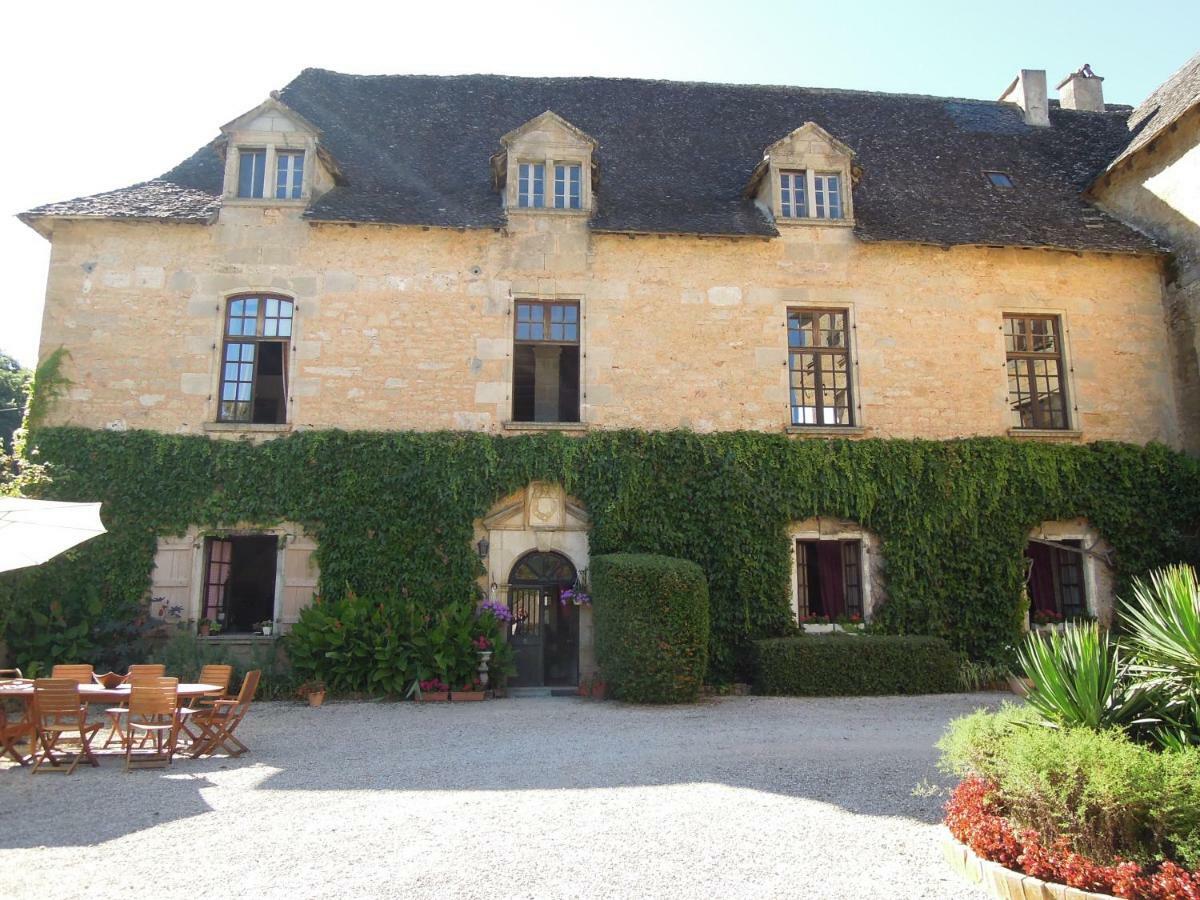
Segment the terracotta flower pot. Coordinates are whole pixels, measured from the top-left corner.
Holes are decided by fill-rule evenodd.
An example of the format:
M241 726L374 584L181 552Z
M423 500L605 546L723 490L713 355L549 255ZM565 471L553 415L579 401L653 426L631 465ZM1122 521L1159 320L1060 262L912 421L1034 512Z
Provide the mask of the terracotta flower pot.
M485 692L481 690L475 691L456 691L452 692L451 698L453 702L470 702L481 701L485 699Z
M450 698L450 692L423 692L419 698L421 702L447 702Z
M591 698L597 700L605 700L607 693L607 685L602 681L597 680L592 683L591 688Z
M310 707L319 707L322 705L327 693L323 690L309 693L307 697Z

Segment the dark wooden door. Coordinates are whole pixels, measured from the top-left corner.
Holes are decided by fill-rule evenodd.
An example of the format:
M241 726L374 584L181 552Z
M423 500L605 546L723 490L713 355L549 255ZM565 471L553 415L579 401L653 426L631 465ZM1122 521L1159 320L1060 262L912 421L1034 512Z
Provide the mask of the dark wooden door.
M508 682L515 687L540 686L544 684L544 639L543 632L544 610L549 604L548 590L535 586L513 586L510 590L509 606L514 616L509 639L514 651L514 659L517 672Z
M543 686L574 686L578 684L579 610L574 604L561 602L561 592L573 584L576 576L574 566L560 553L535 553L523 556L514 567L509 590L509 607L513 614L509 640L513 648L517 673L509 682L514 687Z
M545 685L550 686L577 686L579 679L578 659L579 653L579 607L570 602L563 604L558 597L559 591L555 590L544 630L544 655Z

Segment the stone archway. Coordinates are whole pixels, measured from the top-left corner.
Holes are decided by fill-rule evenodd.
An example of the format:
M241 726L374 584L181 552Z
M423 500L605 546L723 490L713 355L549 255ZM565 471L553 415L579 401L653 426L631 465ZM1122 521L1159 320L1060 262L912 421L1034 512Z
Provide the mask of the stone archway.
M510 603L514 586L554 593L556 583L549 577L546 585L520 584L518 561L556 555L566 561L576 573L585 578L588 565L588 532L590 520L581 504L566 495L560 486L544 482L532 482L527 487L504 498L482 519L475 522L475 540L487 540L486 575L480 584L494 601ZM564 675L560 668L551 680L577 682L595 673L594 634L591 607L574 607L559 619L572 619L575 632L575 667ZM556 653L564 652L560 644L556 642L549 650ZM539 594L538 603L549 599ZM514 628L509 639L517 639ZM562 636L555 635L552 640L558 642ZM554 601L561 611L556 594Z

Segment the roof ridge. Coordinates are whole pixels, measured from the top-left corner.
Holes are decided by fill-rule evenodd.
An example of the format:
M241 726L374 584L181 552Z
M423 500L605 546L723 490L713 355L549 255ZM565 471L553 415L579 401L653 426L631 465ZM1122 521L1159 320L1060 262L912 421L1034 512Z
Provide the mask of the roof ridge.
M578 75L529 76L482 72L447 74L419 73L378 73L366 74L350 73L319 67L305 67L300 74L285 86L285 90L305 75L312 74L350 80L375 81L406 79L423 79L445 81L472 79L498 79L508 81L543 82L591 82L689 86L782 91L800 91L808 93L847 96L870 96L939 102L977 103L991 107L1013 105L1006 101L943 95L844 88L750 82L729 82L660 78L642 78L623 76ZM1123 104L1108 104L1107 113L1127 112L1133 108Z

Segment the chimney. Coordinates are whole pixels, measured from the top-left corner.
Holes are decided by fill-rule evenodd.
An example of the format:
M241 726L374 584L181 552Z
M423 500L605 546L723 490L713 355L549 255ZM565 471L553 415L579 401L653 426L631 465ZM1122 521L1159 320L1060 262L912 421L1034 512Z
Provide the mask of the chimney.
M1105 111L1102 87L1103 78L1094 74L1089 64L1084 64L1079 71L1070 74L1057 85L1059 92L1061 107L1067 109L1100 112Z
M1034 126L1049 126L1047 87L1046 74L1044 70L1021 69L1018 75L1001 96L998 101L1012 102L1022 108L1025 123Z

